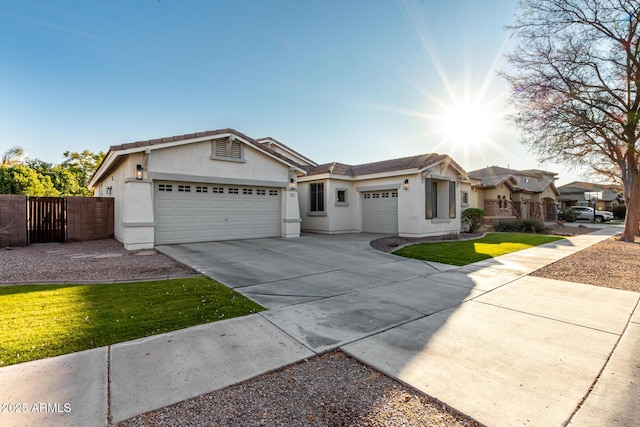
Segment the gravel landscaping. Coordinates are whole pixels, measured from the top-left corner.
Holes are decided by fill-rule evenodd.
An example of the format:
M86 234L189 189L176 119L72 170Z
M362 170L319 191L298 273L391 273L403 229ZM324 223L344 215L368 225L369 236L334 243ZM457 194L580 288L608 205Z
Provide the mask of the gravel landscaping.
M198 274L194 270L177 262L166 256L153 250L127 251L121 243L112 239L72 243L64 243L38 244L27 246L0 249L0 284L20 282L55 283L128 280L133 279L137 280L184 276Z
M570 256L548 265L532 273L531 276L588 284L610 288L640 292L640 239L636 239L636 243L620 241L613 237Z
M162 426L376 426L440 426L445 427L482 425L456 412L445 405L395 381L373 369L358 362L340 351L335 351L284 368L249 381L135 417L119 424L118 427Z

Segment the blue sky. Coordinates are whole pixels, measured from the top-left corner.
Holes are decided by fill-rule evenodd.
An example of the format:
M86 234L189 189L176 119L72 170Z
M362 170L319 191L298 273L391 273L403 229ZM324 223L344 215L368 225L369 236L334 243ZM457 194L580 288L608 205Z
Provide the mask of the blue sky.
M561 173L561 183L574 179L560 165L540 164L519 143L517 132L503 119L508 88L495 74L510 44L504 26L512 21L517 0L459 0L451 3L439 0L269 0L188 1L184 0L37 1L5 2L0 12L0 152L17 145L26 148L30 157L57 163L63 160L63 151L106 151L109 146L139 140L231 127L254 138L272 136L320 163L334 161L355 164L430 152L448 153L468 171L494 164L522 169L539 167Z

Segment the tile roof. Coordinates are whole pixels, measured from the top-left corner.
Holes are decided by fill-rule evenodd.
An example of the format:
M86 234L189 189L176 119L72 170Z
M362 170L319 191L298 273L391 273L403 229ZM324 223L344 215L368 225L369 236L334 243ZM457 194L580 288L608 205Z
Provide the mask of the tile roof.
M271 141L276 143L297 156L298 156L306 161L311 164L316 165L318 163L305 156L288 146L272 137L262 137L264 138L259 138L255 140L263 145L263 146Z
M435 153L429 153L420 155L356 165L349 165L336 162L323 164L316 167L306 168L309 175L318 175L330 173L339 175L354 176L368 175L372 174L411 169L422 169L445 161L464 173L464 169L448 156Z
M542 178L543 175L551 175L555 177L556 173L533 169L521 171L495 166L485 168L476 170L468 173L469 177L474 180L480 181L480 184L475 184L474 187L479 188L494 188L501 183L506 182L511 186L514 191L540 193L551 187L555 194L560 194L551 179L539 179L533 180L523 179L526 177Z
M544 175L555 176L558 174L556 173L537 169L517 170L495 166L490 166L488 167L468 172L470 178L479 180L490 177L499 177L508 175L519 176L525 176L540 177Z
M139 141L111 146L109 151L114 152L136 148L148 147L150 146L173 142L185 141L198 138L213 137L226 134L232 134L243 139L251 145L293 165L302 168L303 166L289 158L279 153L265 145L242 133L230 128L216 130L192 133L161 138Z
M506 175L502 176L491 176L485 177L481 179L477 179L481 183L473 185L473 187L480 188L494 188L503 183L505 183L514 189L517 183L517 179L512 175Z

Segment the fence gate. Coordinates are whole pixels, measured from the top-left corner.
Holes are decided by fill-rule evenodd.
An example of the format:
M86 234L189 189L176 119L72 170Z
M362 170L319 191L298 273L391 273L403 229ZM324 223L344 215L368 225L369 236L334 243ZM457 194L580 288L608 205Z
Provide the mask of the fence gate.
M28 244L37 243L62 242L66 242L66 199L55 197L28 197Z

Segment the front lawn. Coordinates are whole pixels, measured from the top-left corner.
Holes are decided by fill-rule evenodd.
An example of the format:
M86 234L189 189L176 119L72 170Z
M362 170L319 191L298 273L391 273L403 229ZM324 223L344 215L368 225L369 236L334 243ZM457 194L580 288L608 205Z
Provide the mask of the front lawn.
M447 264L461 266L487 259L559 240L564 237L522 233L489 233L484 237L476 240L454 241L431 243L422 243L408 246L392 253L410 258Z
M0 287L0 367L23 362L94 348L197 325L259 312L264 308L227 287L204 276L193 278L130 283L78 285L24 285Z

